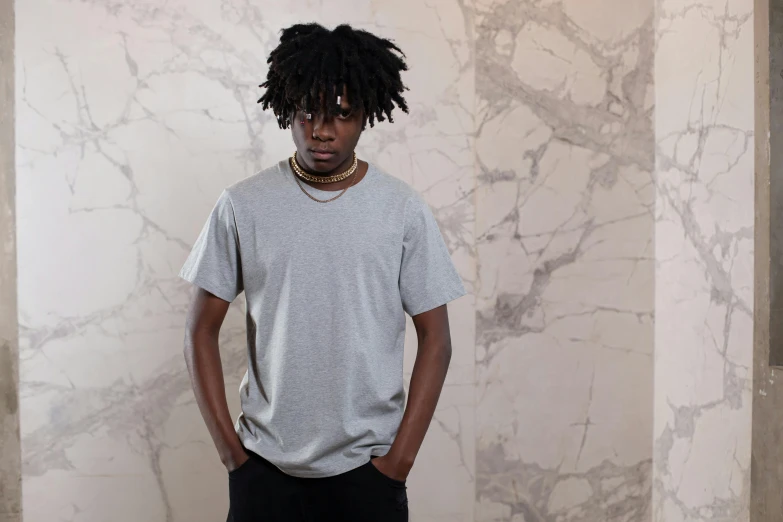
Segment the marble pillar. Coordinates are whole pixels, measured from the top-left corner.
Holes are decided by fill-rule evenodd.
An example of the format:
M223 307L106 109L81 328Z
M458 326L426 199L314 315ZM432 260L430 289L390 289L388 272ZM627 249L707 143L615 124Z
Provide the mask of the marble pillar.
M476 522L612 521L639 522L650 520L650 471L652 451L654 221L653 146L653 5L647 0L557 1L480 0L476 2L477 159L476 242L478 277L476 288L476 453Z
M0 395L0 522L21 522L21 476L18 383L18 355L16 247L14 141L14 5L13 1L0 1L0 311Z
M754 51L753 1L733 0L706 3L693 0L659 0L656 7L655 128L656 153L655 296L655 364L653 505L655 522L740 522L749 520L752 356L753 349L754 159L753 55Z

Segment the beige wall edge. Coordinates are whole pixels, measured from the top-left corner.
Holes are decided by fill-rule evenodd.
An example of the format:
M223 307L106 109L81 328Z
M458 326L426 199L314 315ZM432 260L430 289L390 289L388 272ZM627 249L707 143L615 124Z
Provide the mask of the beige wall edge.
M0 312L0 471L0 522L21 522L21 469L18 394L18 349L16 243L15 234L14 83L14 0L0 0Z
M783 520L783 504L780 500L780 485L783 481L783 425L783 371L769 367L770 346L770 218L771 214L770 191L770 0L755 0L754 10L755 60L755 228L754 282L755 286L754 319L754 370L752 432L751 491L750 522L775 522ZM774 52L783 52L782 48Z

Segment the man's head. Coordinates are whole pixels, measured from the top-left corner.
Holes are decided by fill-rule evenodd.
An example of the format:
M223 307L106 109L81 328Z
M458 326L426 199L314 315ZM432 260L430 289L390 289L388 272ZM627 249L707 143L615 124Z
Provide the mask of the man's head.
M264 110L271 107L281 128L291 127L298 154L298 159L304 167L317 172L330 172L351 161L352 153L367 122L373 127L376 119L393 121L391 113L395 105L405 112L409 110L401 93L406 89L399 73L407 69L402 51L389 40L380 38L366 31L354 29L347 25L341 25L331 31L318 24L297 24L282 31L280 43L270 54L267 80L260 86L268 89L258 101ZM327 152L319 155L318 150Z

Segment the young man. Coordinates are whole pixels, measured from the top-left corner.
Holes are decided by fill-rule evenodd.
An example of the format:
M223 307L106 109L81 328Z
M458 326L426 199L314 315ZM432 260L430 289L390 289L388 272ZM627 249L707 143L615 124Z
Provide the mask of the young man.
M279 46L271 53L262 108L271 107L281 128L291 128L296 153L287 159L227 188L221 195L179 275L197 286L188 315L185 354L198 404L228 474L231 521L279 521L395 522L408 520L406 480L432 418L449 365L451 346L446 303L466 293L429 207L408 184L355 157L354 149L367 122L388 120L395 105L407 112L400 73L407 68L401 51L389 41L343 24L332 31L312 23L283 29ZM227 405L217 337L230 303L244 290L247 303L248 370L240 386L242 413L233 426ZM403 383L405 312L411 316L419 339L406 407Z

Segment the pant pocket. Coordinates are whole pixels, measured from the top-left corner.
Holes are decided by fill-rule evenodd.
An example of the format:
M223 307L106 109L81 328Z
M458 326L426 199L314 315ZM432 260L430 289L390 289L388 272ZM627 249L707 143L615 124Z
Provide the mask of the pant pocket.
M244 472L253 465L253 458L249 457L246 461L236 468L228 473L229 478L233 478L239 476Z
M251 505L255 473L253 473L256 465L252 457L235 469L228 473L229 499L230 506L229 513L229 522L248 522L252 520Z
M366 463L367 467L371 468L373 474L374 474L378 477L383 479L393 486L404 487L406 486L406 481L401 481L388 476L375 466L371 459L370 461Z

